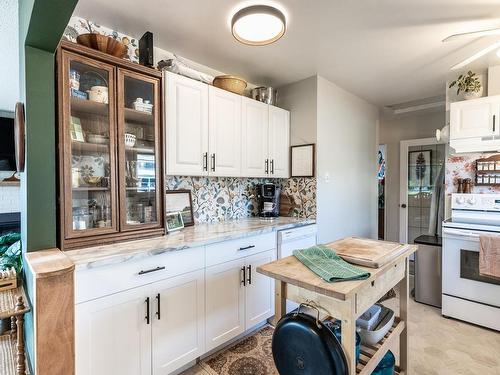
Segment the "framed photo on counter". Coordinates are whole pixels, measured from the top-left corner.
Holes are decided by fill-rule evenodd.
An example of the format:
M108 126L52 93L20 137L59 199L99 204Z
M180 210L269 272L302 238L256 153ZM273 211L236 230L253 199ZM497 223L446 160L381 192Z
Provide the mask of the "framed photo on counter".
M167 190L165 198L165 213L167 214L179 212L182 216L184 226L190 226L194 225L194 218L193 213L191 191L189 190Z
M165 221L166 225L167 233L173 232L181 229L185 227L184 222L183 224L182 214L179 212L175 212L173 213L167 213L165 216Z

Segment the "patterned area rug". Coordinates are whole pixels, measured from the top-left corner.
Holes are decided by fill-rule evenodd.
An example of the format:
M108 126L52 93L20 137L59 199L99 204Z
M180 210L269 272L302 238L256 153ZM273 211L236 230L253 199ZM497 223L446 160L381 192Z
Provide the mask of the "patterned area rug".
M272 337L274 329L271 326L267 325L251 336L245 338L222 351L215 354L203 360L200 365L204 370L213 375L280 375L275 367L271 347Z

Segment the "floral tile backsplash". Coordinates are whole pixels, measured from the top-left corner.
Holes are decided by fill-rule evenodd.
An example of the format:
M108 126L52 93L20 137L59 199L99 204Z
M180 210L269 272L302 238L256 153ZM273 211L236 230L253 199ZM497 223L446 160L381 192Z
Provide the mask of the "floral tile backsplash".
M457 192L457 179L462 178L469 178L475 183L476 164L475 163L477 159L486 158L492 156L492 153L468 153L470 154L456 155L450 155L447 160L446 165L446 175L445 179L446 189L446 193L449 194ZM500 187L496 186L473 186L472 193L500 193Z
M126 45L128 49L126 59L136 63L139 63L139 53L138 40L132 37L106 27L96 24L96 23L77 16L72 16L63 34L63 38L70 41L75 42L78 35L88 33L96 33L109 36L120 41Z
M294 215L304 218L316 218L316 178L292 178L284 180L276 179L244 178L193 177L169 176L166 180L166 190L191 189L193 204L194 218L197 223L213 222L257 216L258 212L256 193L256 185L263 183L274 183L280 185L283 191L295 201L296 207Z

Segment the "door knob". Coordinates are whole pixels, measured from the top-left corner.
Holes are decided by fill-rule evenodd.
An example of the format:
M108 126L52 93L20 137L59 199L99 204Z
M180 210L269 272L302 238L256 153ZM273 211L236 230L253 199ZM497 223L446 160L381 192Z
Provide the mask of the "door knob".
M401 208L407 208L407 205L403 203L402 205L401 203Z

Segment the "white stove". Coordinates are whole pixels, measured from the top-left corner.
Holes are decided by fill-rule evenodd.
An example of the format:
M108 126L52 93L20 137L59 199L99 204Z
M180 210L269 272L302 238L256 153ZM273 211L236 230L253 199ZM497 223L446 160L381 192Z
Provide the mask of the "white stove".
M500 281L483 276L479 274L479 237L485 235L500 235L500 194L452 194L452 212L451 219L443 222L443 264L442 268L443 282L442 315L459 319L490 328L500 330Z

